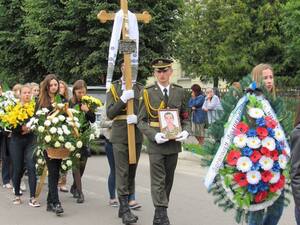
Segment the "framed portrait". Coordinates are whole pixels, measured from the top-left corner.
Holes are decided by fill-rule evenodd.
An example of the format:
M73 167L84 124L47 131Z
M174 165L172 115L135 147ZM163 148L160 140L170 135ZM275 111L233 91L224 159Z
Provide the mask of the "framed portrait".
M158 115L159 119L160 129L162 133L166 134L166 138L169 139L175 139L178 134L182 131L179 117L179 113L177 109L163 109L158 111Z

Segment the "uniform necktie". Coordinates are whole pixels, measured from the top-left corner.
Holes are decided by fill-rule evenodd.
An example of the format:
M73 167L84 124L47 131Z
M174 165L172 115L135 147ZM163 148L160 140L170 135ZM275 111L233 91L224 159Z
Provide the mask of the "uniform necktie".
M167 91L168 93L167 88L165 88L163 89L164 95L164 101L167 106L168 103L168 95Z

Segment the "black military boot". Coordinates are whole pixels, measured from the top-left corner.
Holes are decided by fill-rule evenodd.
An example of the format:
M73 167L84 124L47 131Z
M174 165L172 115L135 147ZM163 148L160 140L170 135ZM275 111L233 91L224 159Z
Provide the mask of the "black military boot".
M160 212L160 208L162 207L156 207L155 210L153 221L153 225L160 225L161 223Z
M120 206L119 207L119 217L122 218L122 223L127 225L129 224L136 223L138 219L138 217L133 214L130 209L128 203L128 196L126 195L122 196L120 196L119 199Z
M170 223L167 213L167 208L165 207L159 207L161 208L160 211L160 221L161 219L160 223L161 221L160 225L170 225Z

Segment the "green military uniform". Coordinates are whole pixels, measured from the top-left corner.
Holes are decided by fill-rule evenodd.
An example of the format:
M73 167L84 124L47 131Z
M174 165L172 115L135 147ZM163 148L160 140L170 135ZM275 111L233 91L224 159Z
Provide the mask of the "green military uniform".
M151 191L153 203L155 207L168 207L170 193L172 188L175 169L177 164L178 154L181 150L181 142L173 140L168 141L162 144L157 144L155 140L155 136L160 130L158 119L158 109L162 109L167 107L171 109L178 109L179 113L182 130L189 130L189 123L184 94L184 90L181 86L174 84L170 84L168 102L164 104L164 96L157 83L153 84L153 85L146 87L140 100L138 119L138 127L144 135L148 136L149 142L148 148L150 163L151 185Z
M130 195L135 193L135 176L136 172L137 164L129 165L128 160L129 160L128 147L128 139L126 115L126 104L119 98L122 94L122 80L118 80L113 82L110 90L107 94L106 104L107 116L109 119L114 120L112 124L111 141L113 145L113 149L115 161L116 171L116 180L117 190L118 196ZM134 95L134 114L137 115L138 113L139 95L143 87L141 84L137 83L133 85ZM143 137L140 131L135 126L135 136L137 156L137 162L138 162L142 145Z
M177 134L179 134L181 130L180 131L179 127L174 126L174 128L170 129L166 126L167 127L162 128L161 132L165 134L166 134L166 138L169 139L174 139L174 136L175 138Z

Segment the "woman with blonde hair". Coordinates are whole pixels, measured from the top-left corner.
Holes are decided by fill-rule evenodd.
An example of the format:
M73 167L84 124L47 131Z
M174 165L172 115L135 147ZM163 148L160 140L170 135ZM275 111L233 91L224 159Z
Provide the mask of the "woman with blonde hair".
M63 96L66 100L69 100L69 98L68 85L63 80L59 80L59 94Z
M249 213L248 222L249 225L277 225L279 221L283 211L284 203L284 192L282 192L282 193L276 201L270 206L265 209L257 211L252 211ZM252 78L256 83L257 87L264 87L267 92L271 93L274 97L276 96L274 78L274 74L272 66L268 64L259 64L253 68L252 73L251 71Z

